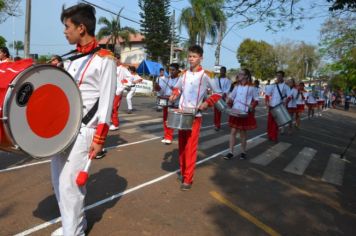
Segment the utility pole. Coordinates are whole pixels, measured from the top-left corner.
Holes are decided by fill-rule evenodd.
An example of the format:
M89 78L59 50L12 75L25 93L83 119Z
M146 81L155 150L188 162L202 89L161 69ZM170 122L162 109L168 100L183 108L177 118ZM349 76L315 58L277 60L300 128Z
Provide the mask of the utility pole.
M172 28L171 29L171 37L170 54L170 64L173 63L173 55L174 51L175 35L175 10L173 10L173 13L171 23Z
M30 35L31 17L31 0L26 0L26 12L25 27L25 31L24 48L24 56L25 58L29 58L30 46Z
M220 20L219 27L218 37L217 46L215 52L215 58L216 58L215 62L215 66L218 66L220 63L220 55L221 45L223 38L223 34L225 30L224 27L224 23L221 21Z

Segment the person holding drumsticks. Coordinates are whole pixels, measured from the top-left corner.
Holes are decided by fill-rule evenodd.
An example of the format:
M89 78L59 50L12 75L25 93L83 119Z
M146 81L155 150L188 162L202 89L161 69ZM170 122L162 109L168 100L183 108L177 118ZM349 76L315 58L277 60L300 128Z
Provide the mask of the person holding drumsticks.
M191 189L197 156L197 149L202 117L201 111L213 106L221 97L219 89L202 68L201 64L203 57L203 50L199 45L195 45L188 48L188 61L190 65L190 69L184 72L179 79L173 90L170 101L174 101L181 95L179 102L179 109L184 110L184 109L197 110L192 126L192 130L179 130L178 134L179 138L178 140L179 146L179 161L181 177L180 181L181 183L180 190L185 191ZM204 101L203 100L207 93L209 87L215 94L212 95Z
M229 125L231 129L229 147L229 152L224 157L224 159L229 160L235 157L233 153L236 142L236 135L239 131L241 142L241 150L240 159L246 159L247 133L248 130L252 130L257 128L257 126L254 112L255 108L258 104L258 95L256 92L255 86L252 83L251 72L247 69L242 69L237 76L237 80L239 81L239 85L237 85L229 96L227 102L232 108L232 113L229 117ZM233 114L233 110L240 111Z
M116 83L116 67L113 55L110 51L104 49L100 49L95 38L95 30L96 20L94 7L88 4L81 3L62 10L60 18L65 27L64 33L66 38L70 44L76 44L77 49L75 55L71 57L71 61L65 60L64 67L66 71L73 76L77 83L82 96L84 117L82 121L81 129L72 146L62 153L51 158L51 173L54 190L59 207L62 221L62 227L53 232L52 235L85 235L87 224L84 211L84 200L86 193L85 185L81 187L77 185L76 178L78 174L85 168L89 158L93 158L102 150L109 128L113 99L115 93Z
M267 107L268 107L269 111L268 110L267 132L269 140L276 142L278 141L278 134L279 128L275 120L272 115L270 110L274 107L282 103L285 107L286 103L287 95L289 91L289 90L288 86L284 83L284 78L285 74L284 71L278 71L276 74L276 83L267 87L266 90L265 102Z
M167 97L167 106L163 106L163 120L164 134L164 138L160 141L163 143L169 145L172 143L174 130L171 128L167 127L168 107L168 99L171 94L172 94L172 90L176 84L179 78L179 74L180 72L178 63L171 63L169 67L169 77L160 78L155 86L155 89L158 93L160 97ZM174 103L173 101L173 105L174 107Z
M134 66L129 66L129 68L128 69L131 74L131 75L129 78L127 86L128 94L127 92L126 98L128 109L127 113L130 114L131 114L133 110L132 99L135 93L136 89L136 87L135 87L137 83L140 83L144 80L137 74L136 69Z
M294 78L292 78L288 80L287 83L290 89L289 90L287 101L287 109L293 121L294 114L296 114L297 110L297 103L298 91ZM293 122L291 122L289 123L288 134L290 134L292 133Z

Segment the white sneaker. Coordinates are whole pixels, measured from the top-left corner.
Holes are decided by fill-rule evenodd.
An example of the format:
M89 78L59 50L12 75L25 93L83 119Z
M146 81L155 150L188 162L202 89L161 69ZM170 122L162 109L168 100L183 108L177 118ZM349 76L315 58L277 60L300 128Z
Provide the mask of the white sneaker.
M51 236L64 236L63 227L61 227L55 230L55 231L51 233Z
M162 139L161 141L162 143L166 143L166 139Z
M119 129L119 126L110 125L109 130L114 131Z
M172 144L172 141L171 140L167 140L166 138L165 143L166 144Z

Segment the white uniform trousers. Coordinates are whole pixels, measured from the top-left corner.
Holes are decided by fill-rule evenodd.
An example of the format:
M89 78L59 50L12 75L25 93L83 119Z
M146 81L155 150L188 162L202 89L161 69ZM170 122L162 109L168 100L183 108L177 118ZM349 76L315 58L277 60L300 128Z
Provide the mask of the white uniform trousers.
M76 178L79 172L84 169L88 159L88 152L96 130L92 128L82 127L73 145L64 152L53 157L51 161L51 166L52 182L59 207L61 215L63 231L65 236L85 236L84 231L86 228L86 221L84 211L84 199L86 194L86 190L85 186L79 188L76 183Z
M128 110L132 110L133 109L132 104L132 97L134 96L135 90L133 87L127 94L126 98L127 102Z

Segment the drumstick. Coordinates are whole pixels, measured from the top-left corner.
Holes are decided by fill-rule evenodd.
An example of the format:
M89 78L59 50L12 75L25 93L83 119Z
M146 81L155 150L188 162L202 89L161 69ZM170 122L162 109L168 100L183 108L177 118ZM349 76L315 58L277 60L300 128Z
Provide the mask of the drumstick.
M89 155L89 158L84 169L78 173L78 175L76 179L76 184L80 187L85 185L88 179L88 173L91 163L92 159L94 159L95 155L94 156L92 151Z

